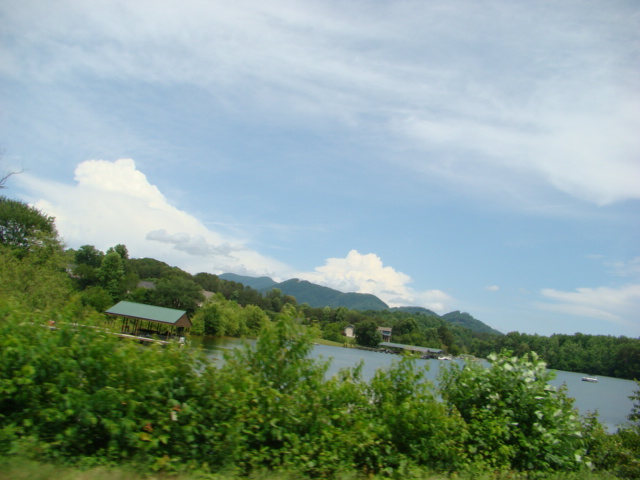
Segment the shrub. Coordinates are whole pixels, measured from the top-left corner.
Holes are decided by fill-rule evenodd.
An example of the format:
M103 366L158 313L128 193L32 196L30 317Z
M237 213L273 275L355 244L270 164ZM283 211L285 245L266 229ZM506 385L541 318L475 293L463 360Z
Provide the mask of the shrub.
M440 375L440 387L443 398L458 411L468 426L467 451L478 463L494 468L541 471L578 469L585 465L585 445L582 439L582 428L577 411L573 407L573 400L567 397L564 388L558 390L547 383L554 377L534 352L519 358L511 356L508 351L498 355L492 354L489 359L492 363L489 369L475 362L468 363L463 366L453 364Z

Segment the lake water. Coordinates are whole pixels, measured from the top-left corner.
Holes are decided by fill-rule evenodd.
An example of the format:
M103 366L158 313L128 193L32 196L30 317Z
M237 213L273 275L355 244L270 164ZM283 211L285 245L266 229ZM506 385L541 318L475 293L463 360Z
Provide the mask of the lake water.
M556 378L550 383L557 387L566 384L569 397L575 398L575 405L579 410L581 414L598 411L600 422L612 432L616 430L617 426L627 421L627 416L631 411L633 403L629 398L638 387L636 383L632 381L608 377L598 377L598 383L585 382L581 380L585 374L562 371L556 371ZM341 369L353 367L363 361L363 377L368 380L373 377L376 370L382 368L387 368L395 361L400 358L396 355L349 348L315 345L312 352L312 357L320 359L331 360L328 375L333 375ZM212 358L220 360L222 350L236 348L248 340L228 338L207 338L193 343L200 343L211 352ZM428 380L435 382L441 365L449 364L449 361L415 359L418 365L425 365L429 369L426 376Z

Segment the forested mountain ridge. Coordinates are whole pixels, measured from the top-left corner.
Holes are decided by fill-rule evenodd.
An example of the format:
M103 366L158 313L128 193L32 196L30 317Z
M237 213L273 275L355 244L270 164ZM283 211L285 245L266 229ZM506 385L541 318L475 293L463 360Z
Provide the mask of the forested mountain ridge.
M227 273L219 275L220 279L237 282L257 290L262 293L266 293L271 290L278 289L285 295L294 296L299 304L306 303L310 306L316 308L329 307L334 308L343 307L356 310L385 310L389 308L387 304L374 295L351 292L347 293L295 278L278 283L268 277L253 277Z
M472 331L488 333L501 335L502 333L470 315L469 313L457 311L454 311L441 316L444 319L455 325L459 325L471 329Z
M217 276L223 280L241 283L260 292L264 292L277 287L278 283L269 277L265 276L258 277L254 277L230 273L224 273Z
M387 304L374 295L368 294L350 292L346 293L312 283L304 280L295 279L291 279L280 283L274 288L278 288L285 294L294 296L301 303L307 303L313 307L329 307L333 308L344 307L355 310L384 310L389 308Z
M390 308L387 304L374 295L357 293L346 293L333 289L315 284L304 280L292 279L279 283L268 277L253 277L227 273L217 276L223 280L237 282L264 293L275 288L279 289L283 294L294 296L299 304L305 303L312 307L317 308L329 307L334 308L344 307L349 309L362 311L369 310L379 311L388 310L437 317L446 320L452 324L461 326L480 333L503 334L468 314L458 311L451 312L444 315L440 315L424 307L408 306Z

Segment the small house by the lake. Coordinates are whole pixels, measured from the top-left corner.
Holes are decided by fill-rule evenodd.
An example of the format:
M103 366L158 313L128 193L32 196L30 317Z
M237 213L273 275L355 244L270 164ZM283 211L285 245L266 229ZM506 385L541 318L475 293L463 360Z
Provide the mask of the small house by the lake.
M392 333L392 327L378 327L378 331L380 332L382 336L383 342L390 342Z

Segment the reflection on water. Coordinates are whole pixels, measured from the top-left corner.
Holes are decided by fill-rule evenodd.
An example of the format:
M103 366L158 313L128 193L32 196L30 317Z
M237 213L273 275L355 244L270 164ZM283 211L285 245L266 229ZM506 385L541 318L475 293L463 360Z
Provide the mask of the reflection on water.
M597 411L601 422L611 431L615 431L617 426L626 422L633 405L629 397L638 388L636 382L608 377L598 377L598 383L582 382L583 373L576 373L556 370L556 378L550 383L558 388L565 383L569 397L575 398L575 405L582 414ZM327 375L333 376L341 369L354 367L362 362L362 375L365 380L370 380L378 369L387 368L400 358L396 355L373 352L350 348L314 345L311 357L331 361ZM205 348L214 362L220 364L224 351L237 348L246 343L255 343L255 340L223 337L192 337L192 346ZM415 359L417 365L425 366L427 380L435 383L441 366L450 363L449 361Z

